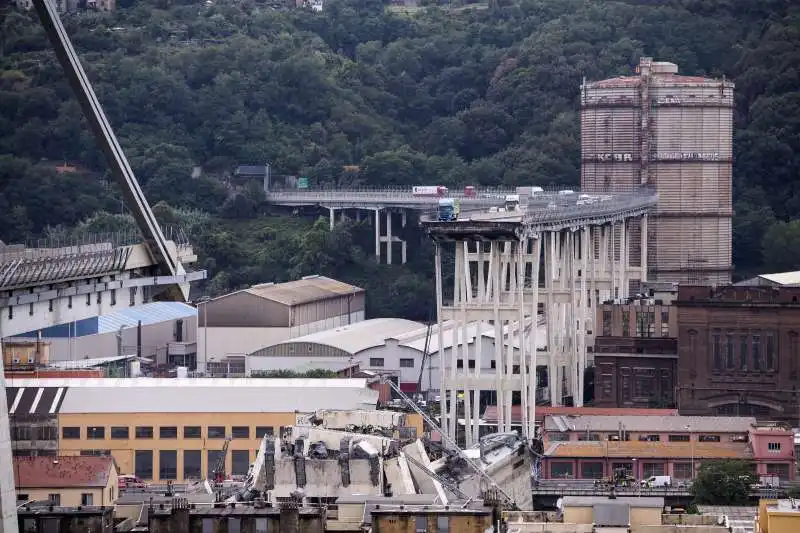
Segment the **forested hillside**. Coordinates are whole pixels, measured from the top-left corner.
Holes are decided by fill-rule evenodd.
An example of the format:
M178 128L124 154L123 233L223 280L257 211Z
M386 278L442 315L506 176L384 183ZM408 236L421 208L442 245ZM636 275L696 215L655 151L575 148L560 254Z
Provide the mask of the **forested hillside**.
M578 184L579 178L578 96L580 81L629 73L643 54L678 63L683 74L725 75L736 82L734 263L740 273L800 268L800 222L791 222L800 210L800 6L792 0L555 0L491 1L489 5L424 9L395 13L378 0L329 0L323 12L278 9L254 0L181 1L177 0L126 0L115 13L86 13L65 17L65 23L101 101L151 202L166 202L161 215L189 219L204 262L213 278L207 289L217 292L249 284L322 271L387 292L371 303L373 312L424 318L429 311L431 263L424 247L414 244L413 262L408 267L376 268L362 244L371 242L365 228L353 223L329 233L326 225L268 214L257 186L234 187L224 178L237 164L270 161L275 175L309 176L313 186L445 184L454 185ZM119 195L104 179L106 168L34 14L4 9L0 31L0 238L7 241L69 230L96 211L121 212ZM102 214L88 223L92 227L125 222ZM55 174L56 162L78 166L76 174ZM192 167L202 167L202 176L192 178Z

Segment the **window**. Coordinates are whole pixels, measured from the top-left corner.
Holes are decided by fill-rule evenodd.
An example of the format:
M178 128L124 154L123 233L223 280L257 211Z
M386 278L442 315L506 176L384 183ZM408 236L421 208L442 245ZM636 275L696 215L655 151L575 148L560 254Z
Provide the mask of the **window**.
M207 432L207 436L210 440L211 438L218 439L223 439L226 437L225 432L225 426L209 426Z
M622 312L622 337L626 337L630 336L630 312L626 310Z
M202 437L201 426L184 426L183 431L185 439L198 439Z
M655 312L650 311L640 311L636 313L636 319L637 323L636 328L636 334L640 337L652 337L654 333Z
M675 435L669 435L668 438L669 442L689 442L690 440L690 436L688 435L683 435L677 434Z
M201 454L201 450L184 450L183 455L184 462L183 467L183 471L184 479L201 479L202 475Z
M669 326L669 312L661 310L661 337L669 337L670 333Z
M52 506L60 506L61 504L60 493L50 493L52 494L48 494L48 500Z
M735 346L734 335L729 332L726 336L725 346L726 348L726 366L728 370L733 370L735 366Z
M746 371L748 366L747 364L748 356L748 345L747 341L748 339L747 335L740 335L740 368L742 371Z
M135 439L153 439L153 426L137 426L135 429Z
M80 453L81 456L111 456L111 450L93 449L87 450L81 450Z
M428 529L428 522L426 516L415 516L415 530L414 528L415 533L427 533Z
M113 289L110 291L111 301L111 306L115 306L116 304L116 291L117 290Z
M581 478L588 479L600 479L604 476L603 462L581 462Z
M603 336L612 336L612 314L611 310L603 310L602 321L603 332Z
M401 368L414 368L414 359L412 358L400 358L399 363Z
M569 439L569 434L561 432L553 432L548 435L548 439L553 442L568 441Z
M129 291L129 306L133 307L134 306L136 305L136 301L135 301L137 289L137 287L131 287Z
M457 359L456 364L456 368L459 369L463 369L463 359Z
M234 475L246 475L250 465L249 450L231 450L232 463L231 472Z
M17 502L24 502L29 501L29 496L28 494L18 493L17 496Z
M685 463L673 463L673 477L676 479L692 479L692 465L689 461Z
M384 365L384 358L370 358L369 361L369 365L372 367L383 367Z
M250 439L250 426L233 426L231 434L234 439Z
M87 429L87 439L105 439L105 427L101 426L88 426Z
M753 369L754 371L759 372L762 370L762 366L760 344L760 335L754 334L752 337L752 347Z
M551 462L551 478L570 478L574 476L573 469L573 464L570 462Z
M589 433L583 432L578 434L578 440L581 441L600 441L600 437L599 434L595 433Z
M652 476L661 476L665 475L665 463L652 463L644 462L642 466L642 478L646 479Z
M773 452L777 452L781 450L781 443L779 442L769 442L768 445L768 451Z
M142 479L148 480L153 478L153 450L136 450L134 457L135 466L134 464L135 475Z
M111 426L110 433L111 439L129 439L129 427L120 427L122 426L117 427Z
M775 338L773 334L767 334L766 339L765 355L766 363L766 370L771 371L775 371Z
M212 480L214 479L214 471L216 467L217 462L222 456L222 450L207 450L207 479Z
M91 493L82 493L81 496L81 505L84 506L90 506L94 505L93 500L93 494Z
M163 426L159 428L159 439L177 439L177 426L169 426L163 427Z
M714 370L719 370L722 368L720 338L720 334L716 331L712 336L712 361Z
M59 533L61 529L61 522L60 518L43 518L40 523L41 525L40 533Z
M450 516L437 516L437 533L450 533Z
M227 528L228 533L241 533L241 518L228 518L228 530Z
M720 442L720 436L718 435L699 435L698 442Z
M468 368L471 369L475 369L476 365L476 363L474 359L470 359L469 361L468 359Z
M651 434L649 435L640 435L639 437L639 441L648 442L656 442L660 441L660 435L656 434Z
M160 480L177 480L177 451L173 450L159 450L159 476Z
M274 436L274 428L270 426L256 426L256 438L259 439L263 438L265 436L270 436L270 437Z

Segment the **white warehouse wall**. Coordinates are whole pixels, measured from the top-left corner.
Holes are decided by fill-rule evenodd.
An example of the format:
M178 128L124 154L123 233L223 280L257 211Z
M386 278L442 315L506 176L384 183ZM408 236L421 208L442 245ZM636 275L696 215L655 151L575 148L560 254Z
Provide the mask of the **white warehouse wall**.
M197 338L198 370L204 370L204 363L207 355L207 360L221 360L230 355L248 355L260 349L277 344L284 341L320 331L336 328L351 323L359 322L365 320L364 311L358 311L351 313L349 320L347 314L293 327L208 327L207 335L208 349L206 353L206 328L197 327Z

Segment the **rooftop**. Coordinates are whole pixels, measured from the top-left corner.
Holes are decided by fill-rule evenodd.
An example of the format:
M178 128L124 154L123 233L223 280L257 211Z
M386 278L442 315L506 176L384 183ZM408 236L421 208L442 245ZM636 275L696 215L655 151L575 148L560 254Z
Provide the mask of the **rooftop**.
M299 280L276 284L272 283L267 283L254 286L239 292L244 292L268 300L292 306L348 295L365 292L362 288L323 276L316 275L305 277ZM238 293L233 293L216 298L218 299L225 298Z
M676 416L678 412L676 409L623 408L576 407L552 406L536 406L536 419L542 419L551 415L567 415L571 416L590 415L611 416L615 417L632 416ZM488 405L486 408L482 417L488 421L497 421L497 405ZM521 409L519 405L514 405L512 408L512 421L520 422L521 418Z
M138 306L121 309L107 314L78 321L73 324L62 324L45 328L41 330L43 338L81 337L87 335L117 332L121 329L136 327L140 321L145 326L173 320L190 318L197 315L197 309L193 306L178 302L154 302ZM32 331L15 336L19 337L34 337L38 336L38 331Z
M544 426L545 431L554 431L558 432L575 431L615 432L621 429L630 432L644 432L663 433L667 432L684 433L688 432L701 433L741 433L748 432L756 423L756 419L752 417L677 416L566 416L555 415L545 417Z
M105 487L108 483L111 470L115 467L113 457L85 456L71 456L49 457L40 456L38 457L14 457L14 465L15 483L18 488L72 488Z
M7 396L12 414L33 413L166 413L290 412L313 412L320 408L347 410L358 409L374 409L379 393L367 388L367 379L203 378L172 379L168 378L77 378L73 379L7 379ZM30 404L21 404L28 399Z
M631 507L664 508L664 498L660 497L624 497L618 496L614 501L605 496L564 496L563 501L564 507L588 507L603 503L614 502L628 505Z
M611 441L562 441L548 444L544 454L549 457L560 458L597 458L601 457L614 458L689 458L693 456L697 459L742 459L752 457L752 451L747 443L730 442L720 443L709 443L693 442L683 443L669 442Z
M386 340L424 327L421 323L397 318L380 318L368 320L291 339L275 345L304 343L319 344L334 347L352 355L355 355L364 350L386 344ZM266 352L260 349L259 351L252 355ZM269 347L265 351L269 353Z

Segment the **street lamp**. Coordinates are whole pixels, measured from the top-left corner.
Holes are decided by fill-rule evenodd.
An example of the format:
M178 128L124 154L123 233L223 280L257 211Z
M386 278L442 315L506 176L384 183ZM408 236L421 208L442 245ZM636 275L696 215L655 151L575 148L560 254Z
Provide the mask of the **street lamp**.
M685 427L689 432L690 443L691 453L691 476L690 478L693 482L695 475L695 469L694 446L694 441L692 437L692 429L691 425L686 425Z
M203 372L207 371L206 370L208 358L208 339L207 332L208 334L207 315L207 303L212 299L208 296L204 296L197 301L198 305L202 304L203 310L203 317L204 339L203 368Z

